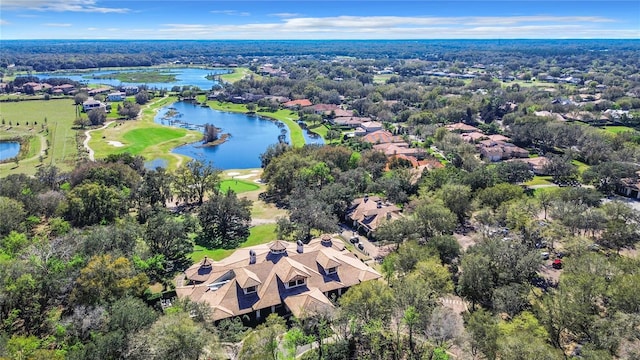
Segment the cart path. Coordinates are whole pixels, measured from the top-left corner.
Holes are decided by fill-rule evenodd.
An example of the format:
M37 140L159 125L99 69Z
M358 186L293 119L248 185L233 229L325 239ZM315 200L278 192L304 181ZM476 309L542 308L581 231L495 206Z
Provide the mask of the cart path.
M90 132L98 130L102 130L106 128L111 124L115 122L116 121L110 121L105 123L102 127L95 129L86 130L85 133L85 137L86 137L83 143L84 148L88 151L88 156L90 161L95 161L93 149L90 148L88 144L91 139L91 137Z

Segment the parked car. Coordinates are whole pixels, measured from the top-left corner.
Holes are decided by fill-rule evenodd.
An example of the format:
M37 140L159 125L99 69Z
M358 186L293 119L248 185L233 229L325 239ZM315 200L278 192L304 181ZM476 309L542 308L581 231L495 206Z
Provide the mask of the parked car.
M351 239L350 237L350 242L353 244L357 244L359 242L359 238L357 237L352 237Z
M358 249L363 250L364 250L364 245L362 243L358 243L357 245Z
M561 269L562 267L562 260L560 259L555 259L552 264L552 267L555 269Z
M542 251L541 256L543 260L548 260L550 258L550 254L547 252L543 252Z

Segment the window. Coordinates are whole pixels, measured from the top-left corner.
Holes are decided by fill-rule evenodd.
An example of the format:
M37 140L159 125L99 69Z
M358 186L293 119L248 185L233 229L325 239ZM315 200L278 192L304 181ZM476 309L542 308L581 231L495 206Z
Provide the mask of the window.
M288 288L291 288L304 285L306 281L305 280L304 278L299 278L301 279L293 280L288 282Z
M245 294L249 294L254 293L257 291L257 287L255 286L249 286L251 287L244 288L244 290Z
M337 267L332 267L327 269L327 274L335 274L337 271Z

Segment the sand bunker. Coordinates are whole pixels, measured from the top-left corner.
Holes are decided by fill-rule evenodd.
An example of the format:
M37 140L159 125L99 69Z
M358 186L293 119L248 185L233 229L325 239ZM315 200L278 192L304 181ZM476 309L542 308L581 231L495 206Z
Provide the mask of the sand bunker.
M254 175L256 174L247 174L249 175L244 175L236 176L233 178L240 179L246 179L252 177L256 176Z
M229 176L233 176L240 175L240 173L238 172L228 172L227 175Z
M125 145L118 141L108 141L107 143L115 147L122 147Z

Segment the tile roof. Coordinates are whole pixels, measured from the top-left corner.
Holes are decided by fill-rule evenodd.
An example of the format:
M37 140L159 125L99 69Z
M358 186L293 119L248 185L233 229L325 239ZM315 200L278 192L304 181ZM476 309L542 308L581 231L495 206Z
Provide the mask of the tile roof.
M185 271L185 277L193 284L176 287L177 296L181 298L187 297L194 301L207 303L213 310L213 319L217 320L250 313L284 303L295 316L302 316L305 312L327 307L331 307L331 303L324 293L353 286L361 282L381 278L380 274L362 262L345 248L344 242L340 239L325 235L321 238L316 238L300 248L296 243L277 240L270 243L237 250L230 256L220 261L212 261L206 258L195 264ZM289 282L301 280L303 285L289 287ZM251 263L250 251L254 254L255 263Z

